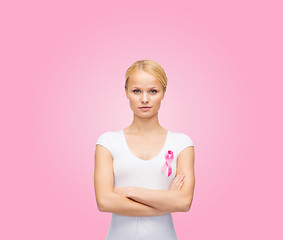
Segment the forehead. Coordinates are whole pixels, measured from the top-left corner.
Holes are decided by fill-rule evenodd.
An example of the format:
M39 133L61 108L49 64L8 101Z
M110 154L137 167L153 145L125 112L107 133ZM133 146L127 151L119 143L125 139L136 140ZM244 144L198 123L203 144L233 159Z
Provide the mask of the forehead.
M131 87L149 88L157 87L156 88L163 86L162 85L158 79L151 74L140 70L131 75L128 82L128 86Z

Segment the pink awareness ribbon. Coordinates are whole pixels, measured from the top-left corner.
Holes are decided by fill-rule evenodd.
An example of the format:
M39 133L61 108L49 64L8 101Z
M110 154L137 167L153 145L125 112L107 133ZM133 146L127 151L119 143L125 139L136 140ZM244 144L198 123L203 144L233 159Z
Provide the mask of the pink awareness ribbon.
M168 153L165 154L165 158L166 162L164 164L161 169L162 174L166 169L168 166L168 178L172 173L172 168L171 163L174 158L173 153L171 150L168 150Z

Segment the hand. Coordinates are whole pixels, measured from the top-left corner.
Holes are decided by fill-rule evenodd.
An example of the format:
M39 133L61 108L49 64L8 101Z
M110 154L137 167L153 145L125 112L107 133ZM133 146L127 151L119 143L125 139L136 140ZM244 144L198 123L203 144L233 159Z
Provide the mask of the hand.
M130 187L126 186L128 187L120 187L114 188L114 192L126 197L130 196L129 195L128 192L129 194Z
M182 172L178 174L174 179L170 185L169 190L174 191L174 190L177 191L181 189L179 188L181 188L183 184L184 174L182 174Z

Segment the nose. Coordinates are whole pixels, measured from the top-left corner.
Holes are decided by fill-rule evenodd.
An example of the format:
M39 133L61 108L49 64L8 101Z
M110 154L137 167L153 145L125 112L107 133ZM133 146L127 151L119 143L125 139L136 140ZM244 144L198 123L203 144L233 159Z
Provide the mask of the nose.
M142 103L145 103L149 101L149 98L147 92L144 92L142 95Z

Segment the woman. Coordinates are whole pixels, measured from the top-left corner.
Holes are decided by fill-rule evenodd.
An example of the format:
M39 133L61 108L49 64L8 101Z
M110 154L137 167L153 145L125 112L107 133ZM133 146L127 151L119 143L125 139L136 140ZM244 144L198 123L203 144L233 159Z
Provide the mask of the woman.
M162 67L153 60L140 60L131 65L126 72L125 92L133 112L133 120L131 125L124 129L117 131L109 131L101 134L96 143L94 183L95 187L95 192L98 209L103 212L112 212L112 217L106 240L128 240L132 239L157 240L173 240L177 239L172 219L172 212L188 212L192 202L195 183L194 170L194 145L192 140L187 134L165 130L158 122L158 111L165 94L167 83L167 77Z

